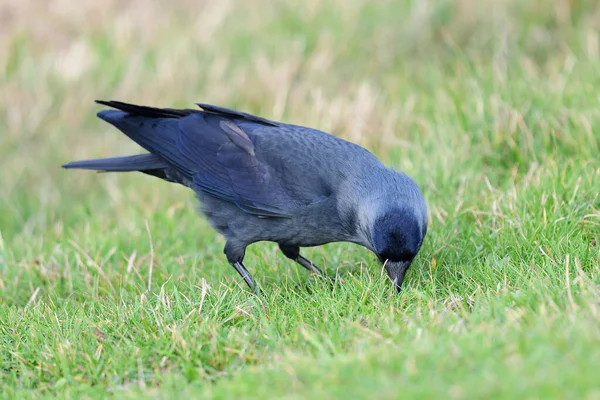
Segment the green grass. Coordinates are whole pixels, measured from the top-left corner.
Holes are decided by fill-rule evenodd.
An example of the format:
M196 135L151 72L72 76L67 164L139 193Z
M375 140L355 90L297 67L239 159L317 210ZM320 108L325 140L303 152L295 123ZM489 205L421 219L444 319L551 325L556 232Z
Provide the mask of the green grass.
M166 9L153 2L52 3L46 9L31 0L7 6L0 33L0 383L5 398L182 398L505 398L600 398L600 7L593 1L508 0L293 2L170 2ZM344 280L331 288L284 258L272 243L251 246L245 262L266 294L259 298L250 294L222 254L223 242L197 213L194 195L184 188L141 175L113 175L61 170L59 165L70 160L140 152L124 135L95 118L94 98L121 100L160 106L189 106L198 101L238 108L267 117L319 128L364 145L390 165L409 173L420 185L430 208L430 227L424 246L407 277L404 293L396 296L375 257L356 245L334 244L304 251L307 256Z

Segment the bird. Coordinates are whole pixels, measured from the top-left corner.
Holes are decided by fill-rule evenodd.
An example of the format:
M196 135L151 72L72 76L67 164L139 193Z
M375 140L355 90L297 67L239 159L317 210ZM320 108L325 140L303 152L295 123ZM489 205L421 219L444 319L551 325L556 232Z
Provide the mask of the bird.
M147 152L142 154L68 162L62 168L115 172L139 172L190 188L194 191L200 204L199 209L214 230L225 238L223 251L228 262L256 294L260 291L243 262L247 246L257 242L275 242L285 256L311 272L326 277L330 276L300 253L300 249L338 242L348 242L363 246L377 256L397 292L401 291L405 275L422 246L428 228L428 213L424 198L416 182L406 174L386 166L373 154L361 146L316 129L271 120L240 111L210 104L196 103L199 108L189 109L159 108L114 101L95 100L106 108L96 114L99 118L114 126Z

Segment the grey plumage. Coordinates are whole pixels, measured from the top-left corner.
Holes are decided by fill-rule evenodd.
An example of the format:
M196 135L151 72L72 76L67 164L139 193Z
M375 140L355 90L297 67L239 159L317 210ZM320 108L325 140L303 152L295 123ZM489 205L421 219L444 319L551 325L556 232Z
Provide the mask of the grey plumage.
M252 278L242 263L247 245L261 241L277 242L283 253L311 271L322 273L315 265L300 255L299 248L344 241L359 244L374 252L384 264L397 289L401 286L404 275L421 246L427 230L427 208L416 183L406 175L385 167L375 156L360 146L314 129L276 122L237 111L199 103L202 110L186 109L182 110L153 108L112 101L97 101L115 109L98 112L99 117L115 126L149 153L141 155L71 162L62 167L106 171L138 171L184 185L194 190L201 204L201 210L215 230L226 238L225 255L251 288L255 288Z

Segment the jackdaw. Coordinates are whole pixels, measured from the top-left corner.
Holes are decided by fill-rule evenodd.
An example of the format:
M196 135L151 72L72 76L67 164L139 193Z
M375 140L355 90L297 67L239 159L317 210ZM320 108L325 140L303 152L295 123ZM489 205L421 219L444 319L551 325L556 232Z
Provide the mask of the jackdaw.
M197 103L200 109L176 109L141 106L115 101L96 101L114 109L99 111L98 117L113 125L149 153L145 154L70 162L62 167L102 171L137 171L192 188L201 203L200 209L214 229L226 238L224 250L227 259L252 290L256 291L255 284L243 261L247 245L261 241L277 242L283 254L310 271L326 276L317 266L300 254L300 247L317 246L332 242L349 242L361 245L375 253L384 266L396 289L400 290L406 272L422 245L427 229L427 208L419 188L410 177L385 166L371 153L362 147L315 129L273 121L243 112L212 105Z

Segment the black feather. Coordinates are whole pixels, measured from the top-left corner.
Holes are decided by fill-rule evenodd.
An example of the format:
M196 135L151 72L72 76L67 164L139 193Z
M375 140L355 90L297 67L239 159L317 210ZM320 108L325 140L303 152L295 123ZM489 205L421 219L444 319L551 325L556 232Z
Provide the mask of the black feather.
M109 172L118 172L139 171L165 168L170 166L161 158L153 154L142 154L129 156L76 161L65 164L62 167L66 169L81 169L102 171Z
M231 118L237 119L241 119L245 120L259 123L275 127L280 125L279 123L260 117L254 115L223 107L201 103L195 103L205 111L211 113Z
M160 108L136 105L118 101L110 101L96 100L96 103L110 107L131 114L131 115L142 116L149 118L179 118L184 117L193 113L198 113L198 110L188 109L182 109Z

